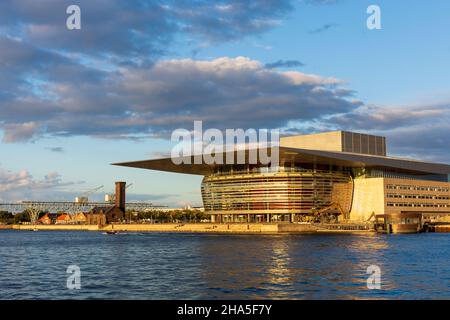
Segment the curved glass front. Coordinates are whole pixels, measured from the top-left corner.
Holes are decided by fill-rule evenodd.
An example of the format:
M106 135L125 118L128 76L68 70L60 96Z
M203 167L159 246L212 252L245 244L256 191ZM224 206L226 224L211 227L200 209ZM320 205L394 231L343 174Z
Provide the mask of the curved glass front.
M262 171L256 172L235 172L221 173L205 176L202 183L202 195L205 211L211 214L310 214L312 210L324 208L334 202L333 198L336 194L336 185L347 185L352 181L349 173L341 171L324 171L288 168L281 168L276 172L266 172Z

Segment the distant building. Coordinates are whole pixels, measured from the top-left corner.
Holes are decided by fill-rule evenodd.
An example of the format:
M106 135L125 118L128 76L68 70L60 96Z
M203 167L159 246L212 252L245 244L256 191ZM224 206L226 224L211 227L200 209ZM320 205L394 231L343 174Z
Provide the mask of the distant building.
M72 219L71 220L71 216L68 214L60 214L57 218L56 220L56 224L70 224Z
M124 220L125 216L125 188L126 182L116 182L116 187L115 204L111 206L99 206L95 207L87 214L86 219L86 223L89 224L103 225L108 224L115 222L120 222Z
M87 214L86 214L82 212L72 215L72 222L75 224L86 224L87 222Z
M124 218L124 212L119 208L115 206L97 206L92 209L87 215L87 224L91 224L102 225L108 224L112 222L121 222Z
M36 222L47 225L54 224L57 218L57 214L46 213Z
M276 150L279 154L279 163L275 166L259 163L250 165L249 154L253 149L246 149L246 163L237 165L194 163L194 156L187 156L191 164L169 158L120 163L116 165L204 176L201 187L204 209L214 222L272 222L279 221L294 222L301 221L305 217L328 211L332 214L339 215L339 219L350 221L365 221L375 219L375 215L420 213L424 215L443 214L450 214L450 165L424 162L416 160L391 157L387 155L386 138L377 136L341 131L316 134L282 137Z

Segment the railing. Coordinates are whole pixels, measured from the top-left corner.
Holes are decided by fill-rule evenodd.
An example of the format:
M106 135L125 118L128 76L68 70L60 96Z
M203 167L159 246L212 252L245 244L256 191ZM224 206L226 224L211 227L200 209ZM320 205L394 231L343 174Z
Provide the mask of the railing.
M374 227L373 223L350 224L326 224L314 223L313 225L317 227L322 229L333 230L340 230L353 231L351 230L357 231L370 230L374 229Z
M219 176L235 175L248 174L254 174L275 173L312 173L323 174L338 173L347 174L347 171L325 170L303 169L304 168L281 167L270 167L272 168L265 167L256 168L245 170L237 170L220 172L216 172L209 175L210 177Z

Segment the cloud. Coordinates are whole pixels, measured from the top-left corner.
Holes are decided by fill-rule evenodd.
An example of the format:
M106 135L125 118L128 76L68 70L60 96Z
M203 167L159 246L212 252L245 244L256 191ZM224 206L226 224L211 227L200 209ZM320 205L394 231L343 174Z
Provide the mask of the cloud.
M255 43L257 44L253 44L254 47L262 49L266 51L270 51L274 48L272 46L268 45L259 44Z
M48 61L44 69L41 62L23 66L12 56L5 62L16 71L16 83L5 93L10 97L0 101L0 127L5 131L3 142L14 142L46 136L68 136L81 135L105 138L138 138L143 135L166 135L176 128L191 128L194 120L203 120L206 126L222 129L227 128L276 128L284 126L291 120L310 120L351 111L362 104L352 99L352 92L344 88L341 80L294 71L268 70L261 62L244 57L229 58L225 57L212 60L194 60L190 59L162 60L144 67L124 66L112 71L101 71L85 66L78 67L66 63L65 59ZM45 59L53 54L36 50L35 54ZM21 52L22 43L9 39L17 47L16 51ZM39 80L32 78L33 74L39 74ZM10 72L7 68L0 73Z
M83 181L73 182L65 182L60 174L56 172L49 172L44 178L40 180L35 179L27 170L22 170L17 172L13 172L0 167L0 200L5 201L9 201L47 199L52 196L55 192L61 192L65 187L83 184Z
M81 135L115 139L119 138L138 139L151 135L166 135L177 127L191 127L193 120L204 120L210 127L279 127L291 120L313 119L348 111L358 106L358 102L352 100L352 92L344 89L338 80L291 71L269 70L258 61L243 57L233 58L226 57L207 61L198 61L189 59L167 60L161 59L177 38L190 38L195 48L200 43L214 43L234 40L258 34L272 28L293 9L290 1L267 1L254 3L246 1L177 1L161 3L157 1L143 1L128 3L118 0L78 1L82 16L82 30L70 31L65 28L65 9L73 1L57 0L44 0L38 3L30 0L15 1L5 0L0 3L0 112L0 128L3 132L3 143L25 142L47 136L68 136ZM301 65L299 61L281 60L267 66L288 68ZM246 118L243 113L253 115Z
M394 154L412 157L422 159L448 163L450 162L450 137L450 103L444 104L409 106L383 106L365 105L350 112L343 114L330 117L325 124L329 127L366 132L370 132L387 136L388 140L389 151Z
M62 147L47 147L46 149L52 152L57 153L64 153L64 148Z
M156 151L152 151L148 153L148 156L151 158L166 158L171 157L171 155L170 151L164 150L160 150Z
M264 66L268 69L281 68L292 68L304 66L305 65L301 62L297 60L279 60L277 61L272 63L268 63Z
M153 1L149 0L137 1L107 0L79 0L75 2L81 8L82 30L67 30L66 25L66 8L75 3L71 0L42 0L38 2L31 0L2 0L0 4L0 32L23 40L41 48L108 58L114 58L127 61L140 60L153 60L165 54L178 35L197 39L196 42L207 42L214 43L234 40L262 33L278 25L278 21L287 15L293 8L291 1L282 1L268 0L261 2L234 0L209 1L205 0Z
M351 129L386 134L390 139L394 151L403 154L420 153L421 148L441 159L448 157L448 123L448 105L412 107L383 107L366 105L354 99L354 92L337 79L289 70L300 66L301 62L294 60L278 60L264 66L261 62L243 57L233 58L225 57L212 60L164 59L181 38L194 48L256 36L277 26L293 9L293 1L279 1L269 0L261 2L239 1L139 1L127 2L119 0L75 1L82 9L82 30L70 31L65 28L66 7L74 2L69 0L5 0L0 2L0 122L3 142L10 143L26 142L49 136L86 136L115 139L138 139L149 136L162 135L166 137L175 128L191 128L193 120L204 120L205 127L228 128L289 128L294 123L300 123L303 131L334 128ZM339 2L331 0L304 0L306 4L329 5ZM337 24L328 23L310 32L314 34L329 30ZM58 147L48 149L58 153Z
M337 24L331 23L327 24L325 24L322 26L316 29L309 31L309 34L315 34L322 33L331 29L332 28L337 26Z
M20 142L28 141L37 135L39 131L39 126L37 122L32 122L20 123L22 124L14 123L5 125L4 128L5 133L3 137L3 142L7 143Z
M350 113L336 116L331 119L339 124L350 127L364 128L375 130L393 130L400 127L407 127L419 124L430 124L435 125L439 123L447 123L450 118L450 104L436 104L438 105L405 106L401 107L395 106L385 107L373 105L366 105L354 110Z
M304 2L308 4L319 5L330 5L338 3L341 0L304 0Z

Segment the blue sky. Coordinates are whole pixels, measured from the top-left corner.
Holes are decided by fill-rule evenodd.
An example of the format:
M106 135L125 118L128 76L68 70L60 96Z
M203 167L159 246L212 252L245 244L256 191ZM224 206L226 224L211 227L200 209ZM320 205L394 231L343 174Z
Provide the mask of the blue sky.
M373 133L388 136L391 154L449 163L450 147L450 62L449 20L450 5L449 1L367 1L355 0L263 1L250 3L245 1L147 1L127 3L120 1L46 1L6 1L0 7L0 200L39 199L71 199L78 193L103 184L106 192L112 191L114 180L124 180L135 184L128 192L131 199L149 200L167 205L201 204L200 191L201 177L110 166L112 162L146 159L171 150L170 133L175 128L193 129L193 120L204 120L207 126L223 128L281 128L291 132L310 132L339 129ZM81 9L82 29L69 31L65 28L66 6L77 3ZM366 27L367 7L376 3L381 9L382 30L370 30Z

